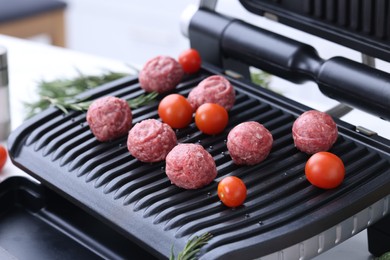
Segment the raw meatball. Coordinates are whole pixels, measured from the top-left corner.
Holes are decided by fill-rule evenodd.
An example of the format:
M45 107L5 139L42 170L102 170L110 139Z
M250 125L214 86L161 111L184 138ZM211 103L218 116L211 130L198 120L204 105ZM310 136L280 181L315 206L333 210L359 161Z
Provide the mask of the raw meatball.
M130 130L128 135L127 146L129 151L134 157L143 162L156 162L164 160L169 151L177 144L177 138L174 132L170 126L155 119L146 119L134 125L134 127Z
M188 100L191 104L195 112L200 105L206 103L216 103L224 107L228 111L233 107L235 100L235 91L233 87L229 81L225 77L218 75L213 75L201 81L196 87L192 89L188 96Z
M271 133L261 124L257 122L251 121L242 123L234 127L229 133L227 139L227 147L234 163L240 165L253 165L262 162L269 154L272 147L273 142L273 138Z
M174 59L170 57L166 56L157 56L146 63L142 69L139 74L139 80L141 87L147 92L154 92L162 93L167 92L174 89L180 82L184 74L184 72L180 64Z
M126 100L111 96L106 96L93 101L89 107L86 115L86 119L93 134L98 140L103 142L115 139L122 136L127 134L130 129L132 125L132 112Z
M212 182L217 175L217 171L215 162L213 158L201 145L188 143L182 143L173 148L166 158L166 173L171 182L179 187L186 189L195 189L200 188Z
M292 130L292 134L294 141L296 147L303 152L309 154L313 154L322 151L328 151L333 145L337 141L338 133L337 126L332 117L324 112L314 110L310 110L305 112L296 119L293 125Z

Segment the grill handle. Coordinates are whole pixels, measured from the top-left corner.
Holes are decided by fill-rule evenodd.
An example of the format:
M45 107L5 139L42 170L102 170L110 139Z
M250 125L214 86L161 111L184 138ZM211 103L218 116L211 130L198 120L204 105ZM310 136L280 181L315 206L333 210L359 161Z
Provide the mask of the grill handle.
M384 72L360 63L341 57L336 57L326 60L322 59L313 47L286 37L249 24L240 20L234 19L206 10L198 10L193 16L190 23L188 34L192 47L199 50L203 59L215 65L225 67L226 64L231 64L230 60L236 60L247 67L253 66L296 83L301 83L309 80L317 83L321 92L329 97L351 106L363 110L390 121L390 74Z
M342 57L334 57L324 62L321 67L316 80L322 93L341 102L378 116L390 122L390 74L386 73L363 64L352 61Z

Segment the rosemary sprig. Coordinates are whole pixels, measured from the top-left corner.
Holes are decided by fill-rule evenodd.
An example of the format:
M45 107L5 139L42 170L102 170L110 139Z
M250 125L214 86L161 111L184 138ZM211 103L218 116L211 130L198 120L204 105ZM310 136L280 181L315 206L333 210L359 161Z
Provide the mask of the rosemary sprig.
M38 100L31 102L25 102L24 104L26 111L26 117L28 118L46 109L52 104L58 102L57 107L60 107L62 103L85 91L96 87L108 82L130 75L130 73L122 73L110 71L105 71L98 75L84 75L83 73L76 69L79 75L70 79L58 79L50 81L43 81L38 82L37 89Z
M385 253L379 257L377 258L374 259L376 260L389 260L390 258L390 251L386 253Z
M269 89L269 87L271 80L272 76L269 74L261 70L257 69L252 69L250 75L251 75L251 79L253 83L261 86L267 89Z
M156 92L152 92L145 95L141 95L136 98L127 100L128 103L131 108L137 108L145 105L148 104L154 100L158 95L158 93Z
M183 250L178 254L177 259L178 260L193 260L197 259L196 254L200 251L201 247L205 245L212 238L212 234L211 234L207 232L203 234L204 235L194 237L187 242ZM175 260L175 257L173 251L173 247L172 245L170 260Z
M87 101L88 98L87 98L80 100L72 101L68 99L60 98L59 98L42 97L42 99L46 100L51 104L55 106L61 110L66 114L69 112L68 109L72 110L81 111L87 111L90 105L93 101ZM131 108L135 108L146 105L152 101L157 97L158 93L156 92L152 92L147 94L143 94L133 99L131 99L127 100L127 102Z

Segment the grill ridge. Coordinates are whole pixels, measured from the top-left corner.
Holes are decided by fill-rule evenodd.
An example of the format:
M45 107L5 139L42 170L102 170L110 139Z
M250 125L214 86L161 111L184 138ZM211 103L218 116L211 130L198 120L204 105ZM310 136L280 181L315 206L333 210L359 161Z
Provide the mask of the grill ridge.
M123 148L118 148L118 150L114 150L106 155L104 154L100 156L95 156L101 160L98 162L88 162L84 164L79 168L77 172L77 176L80 177L86 174L86 181L89 182L96 179L95 184L97 188L107 183L111 179L115 176L115 172L121 172L117 169L124 167L129 160L128 155L124 153ZM121 145L118 146L121 147ZM115 146L112 147L115 148Z
M154 181L160 181L161 177L160 170L158 165L153 166L145 167L140 164L134 159L131 164L131 168L134 167L140 167L141 169L137 171L135 168L132 170L126 171L122 174L115 177L107 183L104 190L108 193L109 192L115 192L115 198L117 199L122 196L129 197L130 193L135 196L132 198L138 198L136 192L140 187ZM125 198L125 205L129 204L132 200L127 203ZM125 193L126 190L129 193Z
M127 172L122 168L128 167L127 164L129 161L128 154L123 152L111 160L110 162L103 163L105 168L108 167L110 168L105 170L101 173L100 174L100 170L92 170L88 175L87 179L92 179L90 180L96 179L95 183L95 187L99 187L104 185L108 183L118 175L121 175L124 171ZM132 160L133 162L136 160Z
M380 159L380 158L375 155L370 154L370 155L365 158L360 161L362 162L357 162L355 166L356 172L352 175L353 174L346 175L345 181L348 185L349 182L354 183L362 183L368 179L372 179L389 169L389 163ZM354 166L352 165L347 167L347 171L348 170ZM375 174L367 174L372 171L375 171ZM364 166L367 166L365 167L360 169L358 168L358 164L360 167ZM367 167L369 163L370 167Z
M52 153L51 156L51 161L55 161L59 159L64 155L65 151L67 151L71 145L72 140L78 136L79 136L85 133L85 129L82 127L76 127L66 132L68 134L59 136L52 141L55 142L53 149L51 149ZM82 122L80 125L82 126ZM48 155L50 154L45 154Z
M164 230L170 230L181 225L174 219L176 219L180 222L188 220L188 216L190 212L196 212L198 216L205 215L209 215L215 209L215 205L211 204L211 205L206 202L216 202L220 200L214 193L216 187L216 183L212 183L210 186L205 188L201 193L196 196L189 194L185 196L186 200L182 199L181 196L177 195L173 196L173 199L166 198L163 207L159 213L155 215L154 222L155 224L165 222L164 226Z
M66 154L68 154L72 147L76 145L87 141L90 140L90 134L85 132L87 128L83 125L80 126L72 130L69 134L69 136L65 137L61 146L56 149L52 155L52 160L54 161L59 159L63 159ZM61 160L60 166L61 165L62 166L69 162L72 159L68 158L67 160ZM77 155L72 155L73 159ZM96 143L98 142L96 141L92 141Z
M44 131L39 131L42 129L48 126L47 121L55 120L61 120L57 118L63 112L57 111L55 110L54 109L55 112L48 115L48 118L45 118L41 120L39 120L32 126L30 126L34 129L30 129L33 131L27 137L25 144L28 146L37 141L44 133ZM47 113L53 110L48 110L45 112Z
M153 182L155 183L150 183L142 187L142 191L139 192L145 194L135 202L134 210L137 211L148 208L155 203L161 200L160 194L171 195L175 194L179 192L179 190L172 189L171 184L166 178L160 178L164 176L159 175L158 181ZM140 190L141 188L137 189ZM157 196L152 196L155 195Z
M79 136L72 138L74 139L70 141L69 140L68 145L66 150L69 150L61 157L60 162L60 166L65 166L63 165L69 164L69 170L73 170L77 167L80 166L80 162L74 160L84 153L89 151L95 147L98 142L99 141L91 139L91 134L87 132L85 132L85 130ZM61 150L61 148L60 147L57 151ZM86 128L88 127L83 127Z
M162 191L157 193L162 195L159 202L152 205L145 210L144 216L148 217L154 215L156 215L154 219L154 223L160 223L164 218L163 216L167 217L168 216L162 212L171 207L176 208L169 213L173 216L175 216L184 210L191 210L204 207L206 202L217 201L218 199L214 196L210 195L216 187L216 183L212 182L207 188L197 192L196 191L184 193L172 193L175 191ZM179 209L178 206L182 204L184 206ZM173 194L167 197L171 193ZM152 196L157 194L151 194Z
M49 141L47 142L42 142L42 146L39 147L44 149L43 154L45 156L46 156L53 152L62 145L65 141L63 136L62 133L71 131L76 128L75 127L83 122L84 117L80 115L81 116L75 117L73 116L69 118L57 127L48 132L45 137L41 138ZM44 144L45 146L44 148L43 146Z
M99 177L98 172L102 172L102 168L107 168L106 164L114 165L118 157L122 154L124 149L120 146L121 143L118 139L117 141L108 143L103 146L99 146L98 148L92 149L87 153L85 152L77 157L77 164L73 161L70 163L69 168L70 171L74 171L78 167L76 175L79 177L87 174L86 180L87 182L91 181L96 178ZM114 162L110 161L108 160L113 160Z
M120 179L114 179L109 182L106 187L114 187L112 188L110 188L110 192L115 190L113 190L117 185L116 183L120 182L124 184L116 190L115 193L115 198L118 199L118 198L126 196L127 198L125 203L126 205L138 200L137 199L142 195L136 192L140 186L141 188L144 183L145 183L156 178L156 174L150 177L148 176L152 173L148 173L147 175L138 176L141 174L136 174L132 173L131 175L123 176L122 177L122 174ZM115 181L115 186L110 183L114 181ZM133 181L136 179L138 181Z
M37 151L41 149L45 146L49 144L52 139L56 137L60 132L68 130L74 127L75 124L70 124L71 120L69 120L70 117L66 115L62 116L64 117L59 117L58 120L50 121L48 125L42 125L41 129L37 128L37 132L39 132L40 138L35 144L34 147L35 151Z

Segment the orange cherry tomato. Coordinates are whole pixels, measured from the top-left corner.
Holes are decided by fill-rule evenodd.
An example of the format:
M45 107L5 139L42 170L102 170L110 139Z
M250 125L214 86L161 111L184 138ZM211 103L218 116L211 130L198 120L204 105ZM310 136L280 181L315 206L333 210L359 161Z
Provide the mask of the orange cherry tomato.
M228 123L229 118L228 113L225 108L218 104L212 103L205 103L200 106L196 111L195 116L195 123L199 130L204 133L209 135L218 134L224 130Z
M336 187L340 185L344 179L345 175L345 169L343 161L336 155L332 153L328 152L319 152L312 155L308 160L305 166L305 174L308 181L313 185L320 188L325 189L331 189Z
M181 53L178 58L178 61L181 65L184 71L185 72L191 74L196 72L200 70L201 64L201 57L198 51L194 49L190 49L186 50Z
M235 176L229 176L224 178L220 181L218 185L217 192L218 196L222 202L224 204L229 207L237 207L243 204L246 198L247 194L247 190L246 186L243 181L239 178Z
M162 120L164 122L173 128L183 128L188 126L192 122L193 109L191 105L184 96L177 94L170 94L163 98L160 102L158 108L158 112L159 116Z
M7 152L6 148L2 145L0 145L0 171L1 171L5 164L7 160Z

